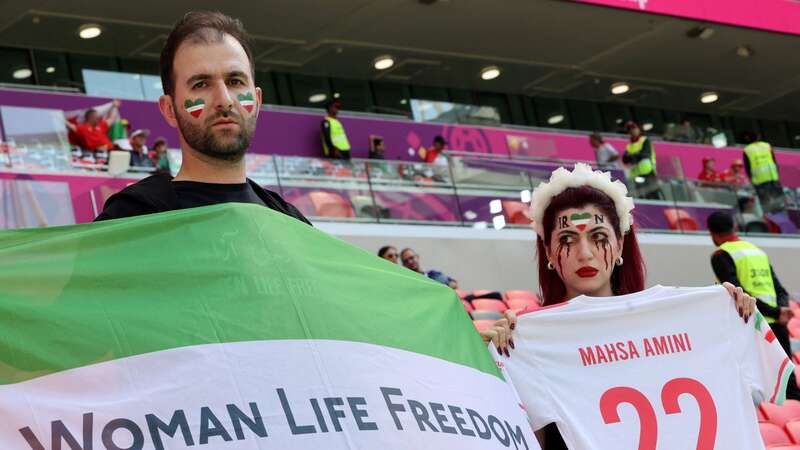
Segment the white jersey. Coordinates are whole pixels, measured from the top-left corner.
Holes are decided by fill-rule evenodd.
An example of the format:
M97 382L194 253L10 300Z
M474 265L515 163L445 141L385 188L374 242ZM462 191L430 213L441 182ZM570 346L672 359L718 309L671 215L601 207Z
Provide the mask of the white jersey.
M787 380L794 367L761 314L755 314L747 324L739 317L727 291L720 286L701 288L670 288L657 286L639 293L609 298L578 297L568 302L523 315L519 318L514 337L516 348L509 358L501 358L520 396L535 431L550 423L556 423L568 447L573 450L656 450L697 449L751 450L763 448L753 401L783 402Z

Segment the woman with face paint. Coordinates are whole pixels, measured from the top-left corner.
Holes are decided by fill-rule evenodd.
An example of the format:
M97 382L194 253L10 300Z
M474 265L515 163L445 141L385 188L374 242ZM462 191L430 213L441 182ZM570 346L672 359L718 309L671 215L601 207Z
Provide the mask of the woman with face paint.
M578 296L605 297L635 293L644 290L646 269L638 244L633 223L633 199L627 195L627 189L621 181L612 181L609 172L593 171L587 164L577 163L573 171L560 168L553 172L549 182L542 182L532 194L530 214L537 237L537 252L539 283L544 306L566 302ZM510 310L503 319L481 334L485 342L493 342L499 352L509 355L509 350L514 348L512 332L516 324L516 316ZM755 310L755 299L729 283L724 283L742 318L746 321ZM537 433L544 450L566 449L556 428L552 425Z

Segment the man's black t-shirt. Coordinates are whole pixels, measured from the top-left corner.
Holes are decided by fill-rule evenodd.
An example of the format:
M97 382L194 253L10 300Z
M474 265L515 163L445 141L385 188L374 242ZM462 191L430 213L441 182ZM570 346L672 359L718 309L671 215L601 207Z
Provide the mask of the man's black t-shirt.
M276 193L264 189L249 178L245 184L222 184L187 181L173 181L169 175L154 175L125 188L108 199L102 212L94 221L100 221L155 213L231 202L259 204L292 217L310 225L310 223L297 208L287 202Z

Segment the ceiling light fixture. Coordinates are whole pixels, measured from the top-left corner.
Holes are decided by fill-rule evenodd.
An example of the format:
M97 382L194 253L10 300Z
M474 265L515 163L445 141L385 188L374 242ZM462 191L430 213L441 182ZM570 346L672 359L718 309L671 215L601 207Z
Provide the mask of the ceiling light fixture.
M719 96L716 92L712 91L707 91L709 92L704 92L700 97L700 102L704 104L709 104L718 101L719 97Z
M384 55L377 57L374 61L374 68L378 70L384 70L389 68L393 66L395 62L393 58L389 55Z
M622 82L618 82L611 85L611 93L615 95L619 95L624 94L630 91L630 86L628 83Z
M736 55L742 58L748 58L754 55L754 50L750 47L747 45L741 45L736 48Z
M49 66L45 69L46 73L54 73L56 71L55 67L51 66Z
M32 74L32 73L31 69L27 68L18 68L12 72L12 77L15 79L25 79L29 78Z
M92 39L97 37L102 34L102 30L100 26L96 24L84 24L79 28L78 33L79 37L83 39Z
M560 114L556 114L551 116L547 119L547 123L551 125L555 125L561 123L564 119L564 115Z
M652 130L654 126L653 123L649 122L645 122L647 123L643 123L642 127L643 131L648 131Z
M327 95L323 93L315 93L317 94L312 94L307 100L311 103L319 103L324 101L327 99Z
M480 73L481 79L486 81L495 79L499 77L502 71L496 66L489 66L482 69Z

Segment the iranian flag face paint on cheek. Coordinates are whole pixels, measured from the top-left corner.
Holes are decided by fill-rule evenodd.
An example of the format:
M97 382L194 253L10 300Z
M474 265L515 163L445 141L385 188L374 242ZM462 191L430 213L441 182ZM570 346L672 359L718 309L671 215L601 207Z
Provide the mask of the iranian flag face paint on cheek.
M189 99L185 99L184 106L187 112L195 118L199 118L203 112L205 107L205 103L203 99L197 99L193 100Z
M237 95L237 99L242 107L249 113L252 113L255 105L253 93L249 92L245 94L241 94Z

